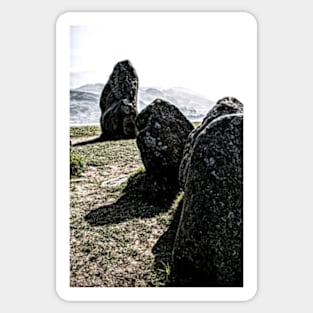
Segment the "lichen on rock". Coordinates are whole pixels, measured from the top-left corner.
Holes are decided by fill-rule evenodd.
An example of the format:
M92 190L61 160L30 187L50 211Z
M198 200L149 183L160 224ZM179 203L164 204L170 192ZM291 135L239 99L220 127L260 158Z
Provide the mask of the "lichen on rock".
M234 97L225 97L221 99L212 107L203 120L200 126L195 129L189 134L184 150L182 160L179 171L179 181L182 188L184 187L185 181L188 176L188 173L191 156L193 149L193 147L199 134L216 118L224 115L231 114L243 114L243 104Z
M156 177L167 177L173 181L178 181L178 174L179 166L183 153L184 146L187 139L188 135L192 130L193 126L179 110L178 108L168 102L161 99L156 99L153 103L149 105L139 113L136 119L136 123L137 135L136 139L138 147L140 151L142 160L147 172Z
M188 175L183 178L184 196L182 211L173 250L173 267L177 286L242 286L243 282L243 159L243 114L237 114L215 114L215 118L204 124L200 132L193 132L192 143L189 148L188 157ZM210 120L209 113L206 120Z

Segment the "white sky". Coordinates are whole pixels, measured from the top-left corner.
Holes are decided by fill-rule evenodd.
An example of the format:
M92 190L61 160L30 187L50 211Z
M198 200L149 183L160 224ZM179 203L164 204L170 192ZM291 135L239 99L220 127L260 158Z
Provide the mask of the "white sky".
M71 44L71 72L86 72L81 81L72 81L71 85L81 85L87 83L106 82L115 64L119 61L129 59L137 71L140 86L161 87L182 87L190 89L215 101L225 96L234 96L244 103L251 100L251 97L256 97L257 79L257 26L253 17L246 13L216 13L211 12L191 13L155 13L149 12L135 13L107 12L98 13L71 26L70 40Z

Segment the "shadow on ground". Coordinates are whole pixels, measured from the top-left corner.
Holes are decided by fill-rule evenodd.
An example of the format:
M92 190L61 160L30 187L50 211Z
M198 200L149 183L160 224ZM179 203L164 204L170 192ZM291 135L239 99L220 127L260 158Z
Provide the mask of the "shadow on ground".
M218 287L214 273L208 277L207 272L204 276L202 271L191 271L192 265L182 263L178 265L173 263L172 253L173 251L176 234L178 229L183 205L183 201L182 197L176 208L170 225L166 232L162 235L152 249L152 253L154 254L154 272L161 272L162 287ZM164 275L164 269L167 265L169 269L168 276Z
M134 139L134 137L121 137L111 138L107 138L101 135L99 136L92 137L84 140L79 140L72 142L71 141L71 146L83 146L88 144L92 144L101 142L110 141L116 141L124 139L126 140L129 139Z
M127 185L122 192L121 196L115 203L97 208L88 213L85 217L86 221L93 226L99 226L109 224L115 224L137 218L150 218L162 212L168 211L177 193L178 189L177 185L173 185L168 181L157 181L145 172L141 173L138 173L129 178Z
M73 142L71 142L71 146L82 146L84 145L96 143L106 141L100 136L95 136L97 137L92 137L86 140L84 140L80 141L80 140Z
M152 254L153 252L155 258L154 261L154 269L156 272L163 268L167 265L171 268L171 272L164 282L164 287L171 287L176 286L175 279L173 274L172 253L173 248L176 234L179 224L183 203L183 201L180 201L177 206L170 225L166 232L161 236L152 249Z

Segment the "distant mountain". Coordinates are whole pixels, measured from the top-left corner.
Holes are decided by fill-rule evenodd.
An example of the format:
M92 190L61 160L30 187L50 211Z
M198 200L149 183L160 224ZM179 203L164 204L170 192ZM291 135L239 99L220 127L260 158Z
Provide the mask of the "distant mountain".
M100 83L96 83L98 84L88 84L81 86L77 88L71 89L75 91L86 92L93 93L97 95L101 94L102 88L103 90L104 85Z
M174 87L169 89L161 89L146 87L142 87L139 89L138 102L138 109L141 110L147 105L151 103L155 98L161 98L168 101L178 107L181 111L188 119L193 120L201 120L203 118L214 103L213 101L209 100L202 96L197 94L194 92L185 88L178 87Z
M185 88L177 87L166 89L162 89L151 87L140 87L138 94L138 111L140 111L152 102L157 98L162 98L177 106L188 119L192 121L202 120L203 118L214 103L214 102L192 91ZM70 89L70 124L90 124L99 123L100 116L99 99L104 85L100 83L95 84L87 84L76 88Z

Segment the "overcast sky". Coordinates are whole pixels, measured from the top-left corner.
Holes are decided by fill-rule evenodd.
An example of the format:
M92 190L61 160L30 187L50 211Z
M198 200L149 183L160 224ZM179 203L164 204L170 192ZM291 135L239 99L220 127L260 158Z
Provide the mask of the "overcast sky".
M106 82L115 64L119 61L126 59L130 60L137 72L140 86L161 87L182 87L190 89L215 101L225 96L235 96L242 102L249 101L249 97L256 94L257 40L256 24L252 16L246 13L127 13L122 13L104 13L96 18L83 20L79 25L71 26L70 38L71 52L71 74L71 84L72 88L86 83Z

